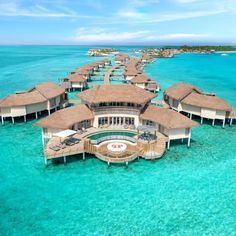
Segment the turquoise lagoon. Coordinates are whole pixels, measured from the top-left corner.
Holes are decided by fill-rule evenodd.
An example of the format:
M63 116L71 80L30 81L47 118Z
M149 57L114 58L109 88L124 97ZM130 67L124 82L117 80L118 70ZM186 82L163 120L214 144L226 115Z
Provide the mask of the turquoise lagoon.
M162 159L153 162L141 160L131 163L127 169L124 165L108 167L105 163L89 156L84 162L79 156L71 159L67 165L57 164L44 168L40 129L31 126L36 120L30 120L25 124L19 119L14 126L8 121L0 129L1 164L0 179L0 235L131 235L236 235L236 126L230 127L227 124L224 130L217 124L213 129L207 122L193 130L191 149L177 142L173 144ZM0 51L0 98L17 90L21 90L43 81L51 80L55 82L78 66L97 59L85 56L86 47L66 46L1 46ZM172 59L159 59L145 68L146 73L161 84L163 89L178 81L182 81L192 83L207 91L211 91L228 100L232 105L236 106L236 54L230 54L227 58L219 55L189 55L185 54ZM118 48L126 52L127 47Z

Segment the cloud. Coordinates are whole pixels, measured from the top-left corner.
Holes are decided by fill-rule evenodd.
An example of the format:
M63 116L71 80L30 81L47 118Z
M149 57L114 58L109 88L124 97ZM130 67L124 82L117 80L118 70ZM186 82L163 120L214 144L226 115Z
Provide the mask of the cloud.
M205 34L183 33L175 33L163 35L158 35L151 31L135 31L127 32L129 31L121 32L115 31L110 29L98 28L79 28L76 32L75 36L73 38L74 41L78 43L84 44L99 43L111 43L128 42L126 43L133 42L148 42L169 41L173 41L181 39L206 38L210 36L209 34Z
M226 9L217 9L213 10L197 11L183 12L179 13L165 14L157 16L153 16L149 19L143 21L143 23L154 23L163 22L180 20L187 19L203 17L207 16L216 15L228 12L228 10Z
M145 31L123 32L113 31L112 31L108 29L98 28L79 28L76 32L75 36L73 39L78 42L81 43L95 43L114 42L120 42L128 40L129 41L136 41L142 39L149 32Z
M149 36L144 39L151 41L162 40L169 40L186 39L202 38L206 38L210 36L210 34L201 34L185 33L172 33L174 34L170 34L155 36Z
M188 19L199 18L209 16L211 16L228 13L235 13L236 9L235 0L212 0L208 1L198 0L173 0L179 3L186 5L184 12L183 10L169 11L165 11L167 12L162 11L158 12L160 8L152 6L152 2L158 3L158 1L153 1L151 0L146 3L146 1L139 1L133 0L135 1L128 2L127 6L123 7L117 11L114 15L113 21L108 22L104 24L118 24L126 21L127 24L149 24L163 22L183 20ZM127 21L127 19L121 19L125 17L126 18L130 18L130 21ZM193 4L186 4L188 3L195 3ZM149 6L146 9L145 6ZM145 3L146 5L141 5Z
M175 0L179 3L183 3L182 4L188 3L192 3L198 1L196 0Z
M144 16L146 15L137 11L133 10L126 11L122 10L122 11L117 12L117 16L120 17L132 18L137 19L146 17Z
M15 17L19 16L28 17L63 17L80 18L78 17L85 18L86 18L91 16L87 16L79 15L75 12L69 9L60 7L60 11L53 11L43 6L37 4L26 8L21 6L14 2L10 2L8 3L0 3L0 16L10 16Z
M128 0L126 6L122 6L122 8L117 11L115 15L119 17L134 18L142 18L146 17L146 13L144 13L144 9L148 8L151 9L157 4L159 3L159 0Z

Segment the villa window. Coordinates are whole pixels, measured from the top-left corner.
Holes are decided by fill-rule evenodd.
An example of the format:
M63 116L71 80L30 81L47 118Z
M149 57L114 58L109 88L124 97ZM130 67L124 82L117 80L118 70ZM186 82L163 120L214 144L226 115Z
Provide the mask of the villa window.
M154 122L153 122L149 120L145 120L144 123L144 125L154 126Z
M177 108L179 104L179 102L178 101L174 99L173 102L173 107Z

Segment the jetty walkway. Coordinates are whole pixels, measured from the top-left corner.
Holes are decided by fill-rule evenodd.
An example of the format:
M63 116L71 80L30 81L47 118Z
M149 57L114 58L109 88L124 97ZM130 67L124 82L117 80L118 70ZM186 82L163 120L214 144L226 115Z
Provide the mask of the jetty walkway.
M121 67L119 65L116 65L112 66L106 73L105 71L104 78L104 84L110 84L110 77L115 69L119 69Z

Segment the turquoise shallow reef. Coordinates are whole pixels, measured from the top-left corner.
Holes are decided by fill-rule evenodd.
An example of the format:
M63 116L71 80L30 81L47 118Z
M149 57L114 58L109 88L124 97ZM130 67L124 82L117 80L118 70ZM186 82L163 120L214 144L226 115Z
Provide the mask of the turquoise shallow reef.
M162 159L153 162L141 160L131 163L127 169L122 165L109 167L104 163L90 156L83 162L79 156L71 159L67 165L57 164L44 168L40 129L31 126L36 120L31 120L24 124L20 118L14 125L7 121L0 129L0 158L1 162L0 179L0 235L108 235L197 235L236 235L236 126L221 128L219 123L213 128L206 122L201 126L193 129L191 149L178 142L174 143ZM96 59L85 56L86 47L66 46L1 46L0 51L0 98L17 90L21 90L43 81L51 80L55 82L76 67ZM220 96L228 100L232 105L236 106L236 54L231 54L227 57L223 57L219 54L211 55L189 55L185 54L172 59L159 59L145 68L146 73L161 84L163 89L178 81L182 81L192 83L209 92L215 92ZM128 47L119 47L121 51L126 51Z

